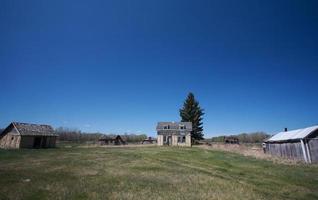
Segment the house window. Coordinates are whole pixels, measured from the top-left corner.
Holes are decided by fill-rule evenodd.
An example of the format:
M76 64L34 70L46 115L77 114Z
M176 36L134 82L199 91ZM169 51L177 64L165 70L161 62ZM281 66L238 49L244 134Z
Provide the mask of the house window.
M163 142L165 143L167 139L167 137L165 136L163 136Z
M14 140L14 137L11 137L11 140Z
M170 125L166 125L168 126L164 126L164 129L170 129Z
M181 143L181 137L179 135L178 139L178 143Z
M184 135L182 138L182 143L185 143L186 139L186 137Z
M179 127L182 131L183 130L187 128L183 125L179 125L181 126Z

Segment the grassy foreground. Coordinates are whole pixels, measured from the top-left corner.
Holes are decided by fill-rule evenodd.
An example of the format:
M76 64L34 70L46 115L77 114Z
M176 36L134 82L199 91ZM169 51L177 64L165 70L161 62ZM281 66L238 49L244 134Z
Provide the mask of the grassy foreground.
M0 199L128 199L254 199L318 199L318 166L304 166L298 165L294 166L275 164L269 161L259 160L242 156L237 154L206 150L195 148L161 148L157 147L139 148L66 148L35 150L16 150L8 151L0 150Z

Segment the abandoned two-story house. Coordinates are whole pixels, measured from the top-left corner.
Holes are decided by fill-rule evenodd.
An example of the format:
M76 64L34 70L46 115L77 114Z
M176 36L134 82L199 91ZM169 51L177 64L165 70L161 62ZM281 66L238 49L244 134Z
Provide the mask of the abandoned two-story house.
M157 144L160 146L166 145L177 146L191 146L191 139L192 123L190 122L159 122L156 129L158 135L157 140Z

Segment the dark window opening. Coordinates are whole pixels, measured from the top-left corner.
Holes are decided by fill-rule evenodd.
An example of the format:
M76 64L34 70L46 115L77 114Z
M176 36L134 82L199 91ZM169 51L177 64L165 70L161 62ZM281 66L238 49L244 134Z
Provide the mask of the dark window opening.
M184 136L179 136L178 139L178 143L185 143L185 141L186 137Z

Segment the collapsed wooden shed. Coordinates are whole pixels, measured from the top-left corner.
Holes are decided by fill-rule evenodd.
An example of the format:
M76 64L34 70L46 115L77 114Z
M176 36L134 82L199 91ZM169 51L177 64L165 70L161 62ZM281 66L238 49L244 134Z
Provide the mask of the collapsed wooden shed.
M265 141L266 146L265 147L265 152L272 155L283 157L291 159L303 161L307 163L318 163L318 126L313 126L307 128L289 131L286 130L275 135Z
M237 137L233 136L224 136L224 143L227 144L239 144L239 139Z
M99 140L100 144L103 145L125 145L126 143L125 139L119 135L115 136L111 136L106 135L102 136Z
M10 149L27 148L48 148L55 147L56 143L57 134L55 134L54 130L51 126L47 125L32 124L26 123L12 122L0 135L0 148Z

